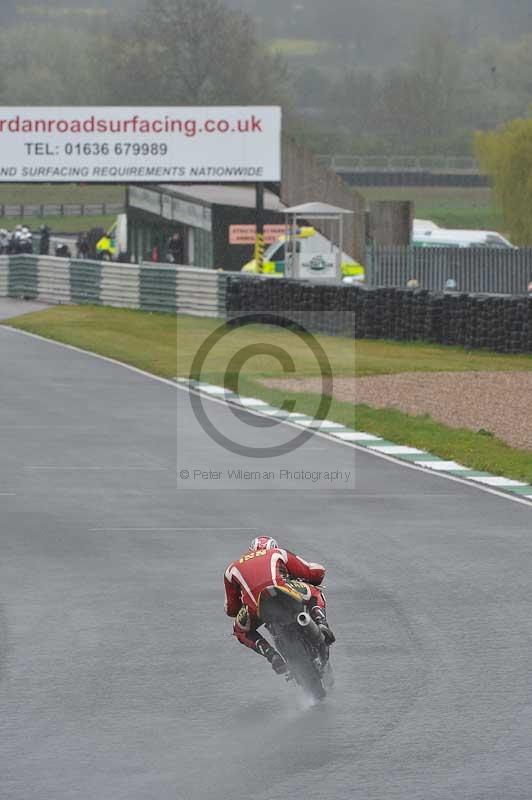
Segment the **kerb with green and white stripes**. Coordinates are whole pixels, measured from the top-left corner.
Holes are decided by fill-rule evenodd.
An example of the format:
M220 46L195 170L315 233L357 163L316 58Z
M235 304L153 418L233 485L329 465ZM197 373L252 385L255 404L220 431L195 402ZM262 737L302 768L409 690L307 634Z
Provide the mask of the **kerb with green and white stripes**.
M318 420L299 413L288 413L270 405L261 399L244 397L216 385L185 379L176 378L177 382L188 387L192 391L230 403L267 416L274 416L300 427L313 429L332 438L361 447L371 452L420 467L436 474L454 476L458 478L518 496L532 503L532 485L486 472L477 471L453 461L446 460L420 449L394 443L373 434L356 430L330 420Z

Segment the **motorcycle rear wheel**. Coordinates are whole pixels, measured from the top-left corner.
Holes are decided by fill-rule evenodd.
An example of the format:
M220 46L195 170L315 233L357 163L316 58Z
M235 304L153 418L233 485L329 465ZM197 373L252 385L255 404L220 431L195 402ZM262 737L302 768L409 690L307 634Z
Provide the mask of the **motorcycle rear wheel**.
M305 645L298 636L283 638L283 654L287 662L291 672L298 684L316 700L320 700L324 699L327 693L322 679Z

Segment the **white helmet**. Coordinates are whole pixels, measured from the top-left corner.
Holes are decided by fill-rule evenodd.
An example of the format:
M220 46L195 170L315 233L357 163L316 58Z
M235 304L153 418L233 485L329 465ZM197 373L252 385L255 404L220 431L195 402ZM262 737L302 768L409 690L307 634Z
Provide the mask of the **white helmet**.
M253 552L259 551L261 550L278 549L279 546L276 540L270 537L265 536L261 536L254 539L249 546L249 550Z

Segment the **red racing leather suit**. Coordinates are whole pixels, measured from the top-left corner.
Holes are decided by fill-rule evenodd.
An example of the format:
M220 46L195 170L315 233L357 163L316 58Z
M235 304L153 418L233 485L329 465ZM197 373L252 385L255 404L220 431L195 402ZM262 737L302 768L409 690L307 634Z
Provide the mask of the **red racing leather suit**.
M242 644L255 650L260 649L256 646L265 640L256 631L263 624L257 612L257 604L262 591L274 585L284 586L289 578L296 578L308 585L309 594L308 602L325 609L325 599L319 588L325 574L325 569L321 564L307 562L293 553L280 549L261 550L247 553L229 565L224 575L225 591L225 610L228 616L235 618L233 633Z

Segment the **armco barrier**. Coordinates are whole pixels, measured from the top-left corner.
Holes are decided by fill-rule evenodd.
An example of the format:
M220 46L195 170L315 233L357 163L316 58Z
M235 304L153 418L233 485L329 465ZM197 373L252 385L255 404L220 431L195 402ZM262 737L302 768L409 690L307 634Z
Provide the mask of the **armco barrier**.
M137 265L130 265L116 264L111 262L105 264L101 274L100 301L101 305L136 309L140 308L140 272L141 268Z
M6 297L8 294L8 284L9 262L10 261L8 256L0 256L0 297Z
M46 302L55 303L67 303L71 302L70 276L70 265L68 261L51 257L41 257L36 261L37 291L36 297Z
M102 262L98 262L79 260L73 260L70 262L70 288L71 302L75 304L98 304L100 301L101 285L101 278L103 266Z
M139 271L139 298L140 308L151 311L175 312L178 304L177 287L177 271L175 268L169 269L151 267L142 267Z
M0 256L0 296L20 297L39 300L53 304L70 303L80 304L84 303L153 311L189 314L214 317L223 316L225 312L225 295L219 286L225 282L221 273L193 267L167 265L111 263L26 255Z
M191 268L185 269L177 268L177 308L179 313L203 316L219 316L219 293L218 289L219 273L198 268ZM214 308L216 313L211 313Z
M38 298L38 258L34 256L29 256L16 255L9 258L7 282L8 281L7 295L11 296L20 297L33 300Z
M361 338L419 341L486 349L507 353L532 353L532 297L500 295L473 295L453 293L431 293L425 290L371 289L349 286L327 286L286 280L239 276L228 276L226 290L226 316L230 319L243 315L253 314L259 323L265 315L273 313L302 324L310 331Z

